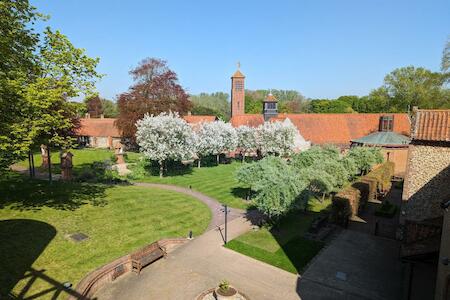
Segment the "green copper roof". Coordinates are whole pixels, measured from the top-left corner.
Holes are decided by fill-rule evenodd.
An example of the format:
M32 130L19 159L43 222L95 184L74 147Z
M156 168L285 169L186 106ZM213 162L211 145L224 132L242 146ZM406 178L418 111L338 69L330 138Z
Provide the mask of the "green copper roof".
M394 132L390 132L379 131L381 132L376 132L360 138L358 139L352 140L352 142L357 143L369 145L378 145L382 146L384 145L397 146L408 145L411 141L409 137Z

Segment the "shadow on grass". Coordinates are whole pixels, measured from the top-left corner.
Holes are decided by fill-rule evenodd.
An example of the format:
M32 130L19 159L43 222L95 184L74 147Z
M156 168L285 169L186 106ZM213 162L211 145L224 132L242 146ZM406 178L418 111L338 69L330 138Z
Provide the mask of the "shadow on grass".
M42 253L55 236L57 232L55 228L47 223L34 220L22 219L1 220L0 223L0 258L0 299L33 299L43 297L55 299L64 292L73 296L77 299L86 299L76 292L67 288L60 282L46 275L44 270L36 270L32 268L33 264ZM29 291L33 290L33 286L37 280L46 281L51 286L44 290L36 292L31 296ZM12 289L23 280L22 288L16 291Z
M97 206L102 206L107 203L104 199L106 190L110 186L99 184L87 184L72 182L67 182L55 181L50 185L48 181L42 180L31 180L18 174L9 174L0 178L0 208L7 208L18 210L38 210L45 207L62 210L77 210L81 205L90 204Z

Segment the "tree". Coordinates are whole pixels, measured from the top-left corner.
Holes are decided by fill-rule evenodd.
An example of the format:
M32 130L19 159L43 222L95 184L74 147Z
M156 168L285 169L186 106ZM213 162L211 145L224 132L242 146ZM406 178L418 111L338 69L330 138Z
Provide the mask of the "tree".
M379 148L357 146L359 147L354 147L349 150L347 156L353 160L355 164L359 174L365 174L369 172L375 164L382 163L384 159Z
M70 146L74 140L70 136L77 125L77 107L66 99L76 97L81 93L88 94L92 92L96 81L100 76L95 70L98 60L90 58L84 54L84 50L75 48L66 37L59 32L46 28L43 33L43 38L39 40L40 34L34 32L33 27L34 22L41 16L27 1L3 1L0 5L2 27L2 36L0 40L0 49L2 56L0 83L0 91L2 120L0 124L0 147L1 153L0 163L3 167L24 156L33 146L42 143L64 148Z
M285 156L290 154L293 152L295 144L294 145L297 128L287 119L282 122L266 122L257 128L257 136L258 148L262 155L274 154L276 155Z
M212 122L200 123L198 127L194 133L195 143L195 148L198 158L198 168L202 167L201 166L201 161L203 157L214 154L217 155L221 152L221 141L217 138L220 134L221 127L217 126L215 122L211 123Z
M29 129L26 123L29 111L27 102L23 95L23 87L33 80L36 76L37 71L36 56L36 51L39 39L39 34L34 31L34 28L30 25L42 17L28 1L21 1L5 0L0 3L0 113L0 171L16 161L24 157L28 151L33 139L32 133Z
M97 95L87 99L86 101L87 111L90 115L90 117L97 118L99 118L103 113L103 107L102 102L99 96Z
M242 125L236 129L237 134L238 138L238 142L237 146L239 149L242 155L242 161L244 161L246 155L256 151L258 147L258 143L257 132L254 128L248 126Z
M211 93L212 94L205 93L201 93L198 95L193 95L189 98L192 103L192 114L197 115L214 115L221 119L225 121L229 120L230 116L230 103L228 102L229 94L221 92Z
M137 121L143 118L145 114L152 114L156 115L162 112L174 111L182 115L186 114L191 108L191 104L185 91L178 82L178 78L176 73L168 68L166 61L154 58L147 58L140 62L138 66L130 71L135 83L130 87L128 92L122 93L118 98L118 106L119 112L117 124L124 136L134 140L136 129L135 125Z
M319 99L313 99L315 100L311 100L309 104L309 108L310 112L315 113L350 113L354 112L351 105L348 102L339 100Z
M384 80L384 84L390 99L390 110L401 112L407 112L414 106L431 109L440 108L448 102L448 99L442 99L445 77L440 73L430 71L423 68L410 66L407 67L396 69L386 76Z
M441 65L441 69L443 73L448 73L446 72L450 71L450 39L448 39L444 48L442 58Z
M288 212L293 208L297 201L305 200L302 196L306 190L307 182L302 179L281 157L268 156L257 162L249 164L244 164L237 172L236 177L238 181L249 186L256 194L254 201L256 207L273 221L277 221L280 217Z
M203 124L203 128L207 131L210 139L209 144L210 153L216 155L217 163L219 163L219 158L220 154L229 152L234 151L237 147L238 139L236 131L234 127L230 123L226 123L219 119L218 121L206 123Z
M104 117L109 118L116 118L118 115L118 110L116 102L103 98L101 98L102 107L103 111Z
M180 118L177 112L173 113L171 112L167 113L163 112L156 116L146 114L143 119L137 121L136 125L137 129L136 134L136 140L140 148L140 150L147 159L158 162L160 167L159 175L162 179L164 170L164 164L168 159L175 160L191 159L195 152L192 128L188 125L184 119Z

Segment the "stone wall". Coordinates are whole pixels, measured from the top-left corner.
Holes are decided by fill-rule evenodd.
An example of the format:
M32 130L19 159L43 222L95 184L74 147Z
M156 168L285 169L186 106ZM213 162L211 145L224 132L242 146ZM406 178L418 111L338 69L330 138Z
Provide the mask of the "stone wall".
M420 221L441 216L444 212L440 207L440 203L444 200L450 198L450 145L445 143L422 143L414 142L409 146L408 157L408 163L407 167L403 193L403 204L402 211L404 211L404 219L409 220Z
M449 299L450 295L450 265L445 265L442 263L444 258L450 258L450 211L444 212L444 222L442 232L440 254L439 258L438 271L436 286L435 300L445 300Z

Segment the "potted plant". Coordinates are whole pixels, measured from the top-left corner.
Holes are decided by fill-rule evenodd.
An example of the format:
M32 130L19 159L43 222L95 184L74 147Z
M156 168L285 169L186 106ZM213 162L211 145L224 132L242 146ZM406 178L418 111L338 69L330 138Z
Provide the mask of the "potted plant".
M230 286L229 282L225 281L227 280L222 280L224 281L221 281L215 291L215 295L217 300L232 300L236 299L237 291L236 289Z

